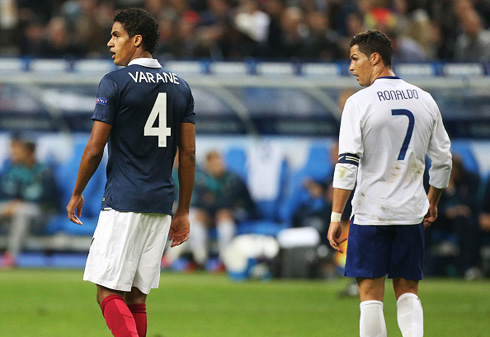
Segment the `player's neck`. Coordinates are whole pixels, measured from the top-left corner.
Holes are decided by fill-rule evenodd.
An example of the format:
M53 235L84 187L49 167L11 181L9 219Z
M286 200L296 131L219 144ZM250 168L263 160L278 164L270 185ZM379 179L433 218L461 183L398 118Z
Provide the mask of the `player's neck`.
M377 78L382 77L386 77L395 76L395 74L393 70L389 67L383 67L379 69L375 69L375 71L373 71L373 74L372 79L370 84L372 84Z
M144 58L152 58L152 54L149 52L142 49L138 49L134 54L130 61L135 60L133 59Z

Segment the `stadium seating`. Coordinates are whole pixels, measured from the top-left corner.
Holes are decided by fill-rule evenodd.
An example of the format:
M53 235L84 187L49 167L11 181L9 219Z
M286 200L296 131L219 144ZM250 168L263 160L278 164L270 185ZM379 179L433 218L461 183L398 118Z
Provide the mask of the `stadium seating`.
M228 170L237 174L246 182L247 180L247 155L244 149L240 147L230 147L225 151L224 156L224 160L226 164Z
M54 234L60 232L66 233L72 235L92 235L95 229L99 212L105 184L105 176L104 169L105 165L100 165L84 191L85 202L82 216L83 226L78 226L70 222L64 213L56 216L49 220L46 226L46 234ZM69 160L59 164L55 169L55 176L61 196L61 209L64 209L71 197L76 180L81 157L88 138L84 137L76 137L74 144L73 153Z
M311 179L325 181L331 179L332 167L333 167L329 159L329 149L327 145L323 144L314 144L310 147L308 156L303 166L298 170L292 174L289 178L285 200L281 205L279 217L284 222L289 222L291 219L294 212L299 204L308 199L308 194L304 184L306 179Z
M466 169L476 174L480 174L479 165L474 154L472 150L471 145L468 141L460 140L454 140L451 144L451 152L460 156Z

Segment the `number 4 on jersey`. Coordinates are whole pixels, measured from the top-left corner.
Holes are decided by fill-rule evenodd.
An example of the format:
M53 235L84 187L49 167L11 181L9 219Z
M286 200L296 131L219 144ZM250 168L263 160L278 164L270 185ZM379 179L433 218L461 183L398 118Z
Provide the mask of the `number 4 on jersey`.
M167 137L171 136L171 128L167 127L167 93L159 93L152 109L144 127L144 136L158 136L158 147L167 147ZM156 128L154 125L158 117L158 125Z

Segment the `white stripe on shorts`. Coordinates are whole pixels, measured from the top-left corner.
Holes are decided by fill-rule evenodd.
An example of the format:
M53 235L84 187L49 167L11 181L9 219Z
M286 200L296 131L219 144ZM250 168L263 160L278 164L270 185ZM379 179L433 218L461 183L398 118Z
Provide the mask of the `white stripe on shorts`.
M166 243L171 222L171 216L163 214L122 212L111 209L101 211L87 259L83 280L97 284L113 290L129 292L132 287L137 287L141 292L148 294L151 288L158 288L160 277L160 263Z

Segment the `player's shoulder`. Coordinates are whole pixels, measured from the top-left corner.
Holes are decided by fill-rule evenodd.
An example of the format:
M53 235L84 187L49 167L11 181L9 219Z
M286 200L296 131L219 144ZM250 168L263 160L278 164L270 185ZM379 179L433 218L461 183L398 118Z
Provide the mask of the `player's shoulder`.
M373 90L372 86L368 86L370 87L366 87L359 90L353 94L347 99L346 103L353 104L361 104L362 102L366 102L366 100L370 97L371 97Z
M184 88L188 90L190 90L190 87L187 81L181 76L170 69L163 67L161 68L160 68L162 73L163 72L169 74L171 74L173 78L176 78L179 84Z
M127 72L125 67L123 68L116 69L105 74L101 80L101 82L108 81L116 82L120 81Z
M413 90L417 90L420 94L425 95L431 97L432 97L431 94L418 86L404 80L402 80L403 84L407 87Z

